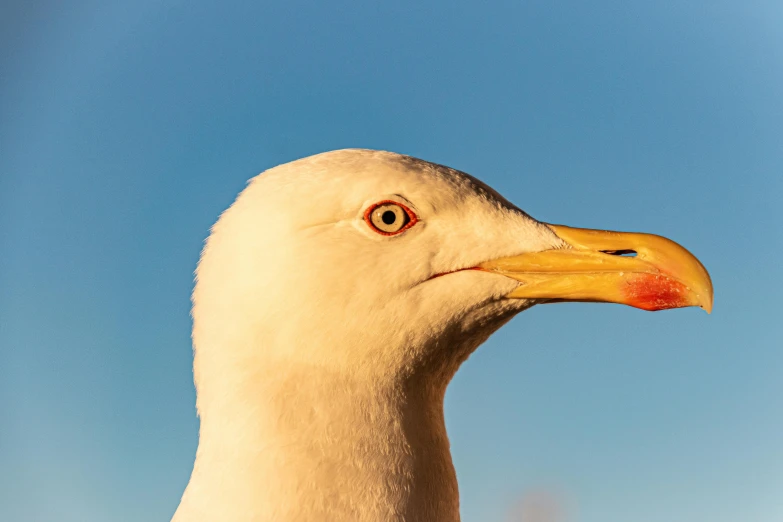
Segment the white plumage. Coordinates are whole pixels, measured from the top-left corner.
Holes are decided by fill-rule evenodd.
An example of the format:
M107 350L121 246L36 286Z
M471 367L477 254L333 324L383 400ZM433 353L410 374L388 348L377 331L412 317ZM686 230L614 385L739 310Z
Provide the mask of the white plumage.
M394 153L343 149L278 166L255 178L214 226L199 264L193 300L194 371L201 421L200 440L192 476L174 518L174 522L241 521L456 521L459 517L458 489L443 418L445 388L460 365L492 332L535 301L505 298L521 283L498 273L468 269L493 259L569 247L546 225L534 220L478 180L455 170ZM400 234L382 236L365 217L376 202L391 202L413 212L417 222Z

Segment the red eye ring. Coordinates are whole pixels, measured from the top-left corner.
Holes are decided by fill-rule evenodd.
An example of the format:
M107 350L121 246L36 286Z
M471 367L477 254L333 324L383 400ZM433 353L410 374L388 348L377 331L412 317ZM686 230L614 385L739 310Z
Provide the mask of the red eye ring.
M397 201L391 200L383 200L368 207L364 214L364 220L373 231L384 236L392 236L400 234L415 225L418 221L417 215L409 208L405 205ZM385 231L380 229L373 222L372 213L380 207L385 205L394 206L400 208L405 213L408 220L401 228L395 231Z

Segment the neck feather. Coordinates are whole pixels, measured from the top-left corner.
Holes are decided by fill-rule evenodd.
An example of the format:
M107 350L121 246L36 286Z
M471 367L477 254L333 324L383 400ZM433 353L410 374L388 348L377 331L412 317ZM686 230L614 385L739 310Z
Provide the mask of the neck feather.
M211 397L210 403L199 402L201 417L200 441L192 477L173 522L198 522L210 520L320 520L455 521L459 520L457 482L450 455L443 414L443 404L446 382L434 384L430 380L411 378L386 381L318 371L308 368L278 368L273 372L247 372L225 384L221 398Z

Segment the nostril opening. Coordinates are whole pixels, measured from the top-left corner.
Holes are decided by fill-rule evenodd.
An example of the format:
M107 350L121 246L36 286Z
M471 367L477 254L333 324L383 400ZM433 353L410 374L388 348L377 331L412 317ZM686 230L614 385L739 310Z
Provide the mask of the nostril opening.
M601 252L611 255L626 257L637 257L637 252L633 250L625 250L602 250Z

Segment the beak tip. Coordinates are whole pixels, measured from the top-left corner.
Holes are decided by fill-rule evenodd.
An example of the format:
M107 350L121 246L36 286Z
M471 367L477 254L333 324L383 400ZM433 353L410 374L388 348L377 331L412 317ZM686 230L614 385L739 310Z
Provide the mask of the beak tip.
M704 281L701 287L702 292L700 292L701 296L701 303L698 305L707 312L708 315L712 313L714 301L714 291L711 279L707 271L699 261L702 273L701 275Z

